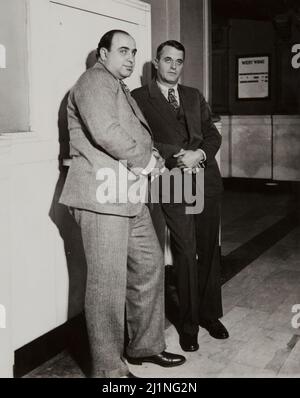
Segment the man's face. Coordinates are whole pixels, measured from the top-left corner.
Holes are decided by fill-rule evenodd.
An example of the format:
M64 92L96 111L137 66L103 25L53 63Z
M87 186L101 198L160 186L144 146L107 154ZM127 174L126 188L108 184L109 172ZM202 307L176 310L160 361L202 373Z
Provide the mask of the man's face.
M116 33L112 40L111 48L109 51L106 49L100 49L100 55L101 59L106 68L118 79L123 79L129 77L132 73L134 69L135 64L136 46L134 39L130 36L120 33Z
M183 51L182 51L170 46L165 46L163 49L159 59L154 59L154 65L157 71L157 77L158 81L169 86L173 86L177 84L182 73L184 61L184 55Z

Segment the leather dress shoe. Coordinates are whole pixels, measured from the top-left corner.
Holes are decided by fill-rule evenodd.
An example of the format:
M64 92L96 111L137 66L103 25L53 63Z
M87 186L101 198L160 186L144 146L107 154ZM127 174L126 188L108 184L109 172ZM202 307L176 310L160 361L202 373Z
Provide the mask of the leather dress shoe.
M128 362L134 365L142 365L143 362L149 362L164 367L173 367L178 366L182 364L186 361L185 357L181 355L170 353L164 351L159 354L151 356L144 357L140 357L136 358L127 356L126 358Z
M200 326L204 328L208 331L210 335L216 339L227 339L229 336L229 334L227 330L220 320L216 319L218 320L214 320L204 321L200 323Z
M199 349L199 345L197 339L197 334L193 335L182 333L179 338L180 345L183 351L190 352L196 351Z

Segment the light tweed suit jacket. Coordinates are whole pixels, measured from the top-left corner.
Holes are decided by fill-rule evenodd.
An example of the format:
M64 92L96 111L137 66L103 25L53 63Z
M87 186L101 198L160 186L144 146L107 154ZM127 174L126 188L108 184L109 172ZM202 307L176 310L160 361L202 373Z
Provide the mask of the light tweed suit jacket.
M70 92L68 103L68 124L70 135L70 154L72 161L60 200L60 203L73 207L101 213L129 216L133 216L139 213L141 209L141 203L124 203L124 189L126 194L132 185L142 178L136 169L144 169L150 161L153 145L151 131L135 101L129 93L125 94L119 81L98 61L95 66L84 72ZM99 203L96 194L99 185L104 182L111 197L111 203ZM114 178L104 179L102 172L108 169L115 175L115 183ZM122 193L122 197L119 196L119 188ZM127 161L127 167L123 165ZM118 183L122 175L122 181Z

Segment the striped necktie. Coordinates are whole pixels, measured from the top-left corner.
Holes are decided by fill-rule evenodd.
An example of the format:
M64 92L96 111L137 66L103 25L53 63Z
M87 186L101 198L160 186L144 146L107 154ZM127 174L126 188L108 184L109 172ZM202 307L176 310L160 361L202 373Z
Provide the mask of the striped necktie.
M174 88L170 88L168 91L168 101L173 107L176 112L179 108L179 105L177 100L175 96L175 92Z
M126 96L129 96L130 94L130 90L126 84L121 80L120 81L120 82L122 89Z

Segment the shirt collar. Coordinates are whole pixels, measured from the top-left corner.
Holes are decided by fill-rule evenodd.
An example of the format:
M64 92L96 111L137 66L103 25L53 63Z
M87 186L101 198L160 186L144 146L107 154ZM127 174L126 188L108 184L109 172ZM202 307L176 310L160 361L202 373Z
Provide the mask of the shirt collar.
M173 87L168 87L164 85L158 81L156 79L156 82L159 88L165 97L168 97L168 90L171 88L173 88L175 92L175 96L179 97L178 96L178 83Z

